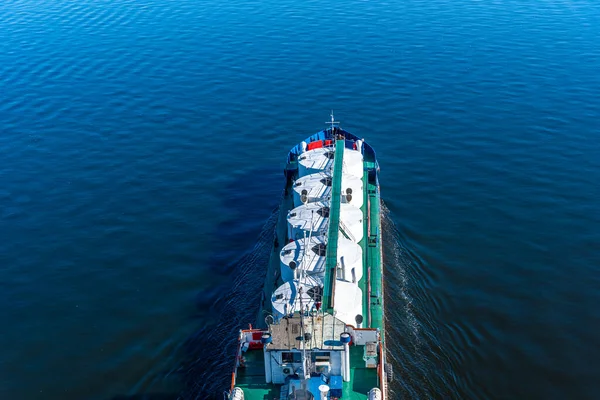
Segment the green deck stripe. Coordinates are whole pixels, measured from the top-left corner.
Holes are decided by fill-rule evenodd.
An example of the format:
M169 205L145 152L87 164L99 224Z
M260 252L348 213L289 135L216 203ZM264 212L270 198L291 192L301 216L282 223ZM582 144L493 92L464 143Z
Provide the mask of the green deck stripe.
M383 267L381 258L382 234L381 230L380 199L379 192L377 186L373 184L368 185L370 205L370 214L371 230L367 248L368 254L367 258L368 264L371 268L371 299L370 297L371 326L377 328L383 329L383 283L382 279ZM374 240L376 240L376 244L372 245Z
M339 223L341 203L341 187L343 159L345 144L345 140L337 140L336 145L334 161L334 165L332 173L332 186L330 208L329 218L328 239L326 254L326 268L323 299L323 309L329 312L333 311L334 288L336 279L337 251L339 230Z
M369 219L368 210L368 170L365 168L363 175L363 204L361 208L363 215L363 237L359 244L361 247L363 254L363 276L359 283L359 287L361 288L363 295L363 305L364 327L370 328L369 319L370 308L367 282L368 276L368 261L367 257L368 253L368 217Z

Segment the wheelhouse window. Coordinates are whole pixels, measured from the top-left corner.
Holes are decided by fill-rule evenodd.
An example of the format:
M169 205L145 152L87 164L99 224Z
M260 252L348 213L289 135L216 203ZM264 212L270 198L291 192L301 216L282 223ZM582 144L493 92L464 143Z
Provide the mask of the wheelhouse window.
M298 352L282 352L282 363L290 364L291 363L301 363L301 354Z
M330 352L312 352L312 361L315 362L329 362L330 360Z

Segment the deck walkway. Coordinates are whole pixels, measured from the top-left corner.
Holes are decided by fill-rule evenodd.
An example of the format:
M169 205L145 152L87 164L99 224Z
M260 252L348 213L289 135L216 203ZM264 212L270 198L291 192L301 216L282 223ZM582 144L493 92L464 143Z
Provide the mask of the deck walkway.
M334 296L336 276L337 256L337 251L339 232L339 226L341 203L341 184L342 178L343 158L345 147L345 140L337 140L335 148L334 165L332 173L332 183L329 222L328 236L326 254L326 263L323 298L323 309L328 312L333 312L334 304Z

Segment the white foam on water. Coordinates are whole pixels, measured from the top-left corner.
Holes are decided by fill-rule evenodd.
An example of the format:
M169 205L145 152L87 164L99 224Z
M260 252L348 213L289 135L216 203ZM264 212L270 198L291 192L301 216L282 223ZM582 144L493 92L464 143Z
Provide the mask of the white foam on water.
M420 343L420 325L412 311L413 307L413 301L408 292L409 284L409 280L407 276L407 269L411 267L412 263L406 251L401 244L401 237L400 232L390 215L390 211L382 201L381 208L382 225L384 238L384 266L387 271L384 274L384 280L393 292L399 294L406 320L404 321L410 329L415 346L418 347ZM385 311L390 311L401 304L388 304ZM387 300L394 300L390 293Z

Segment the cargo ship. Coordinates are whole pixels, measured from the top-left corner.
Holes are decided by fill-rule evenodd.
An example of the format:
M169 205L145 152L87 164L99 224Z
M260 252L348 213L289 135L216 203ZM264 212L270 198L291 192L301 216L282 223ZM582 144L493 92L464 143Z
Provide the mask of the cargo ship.
M326 400L383 400L388 398L388 386L393 377L392 365L386 362L384 318L383 277L379 167L374 149L361 138L341 128L332 113L327 128L303 140L289 151L284 171L285 183L273 240L273 248L267 269L257 320L239 333L230 386L224 393L225 400Z

